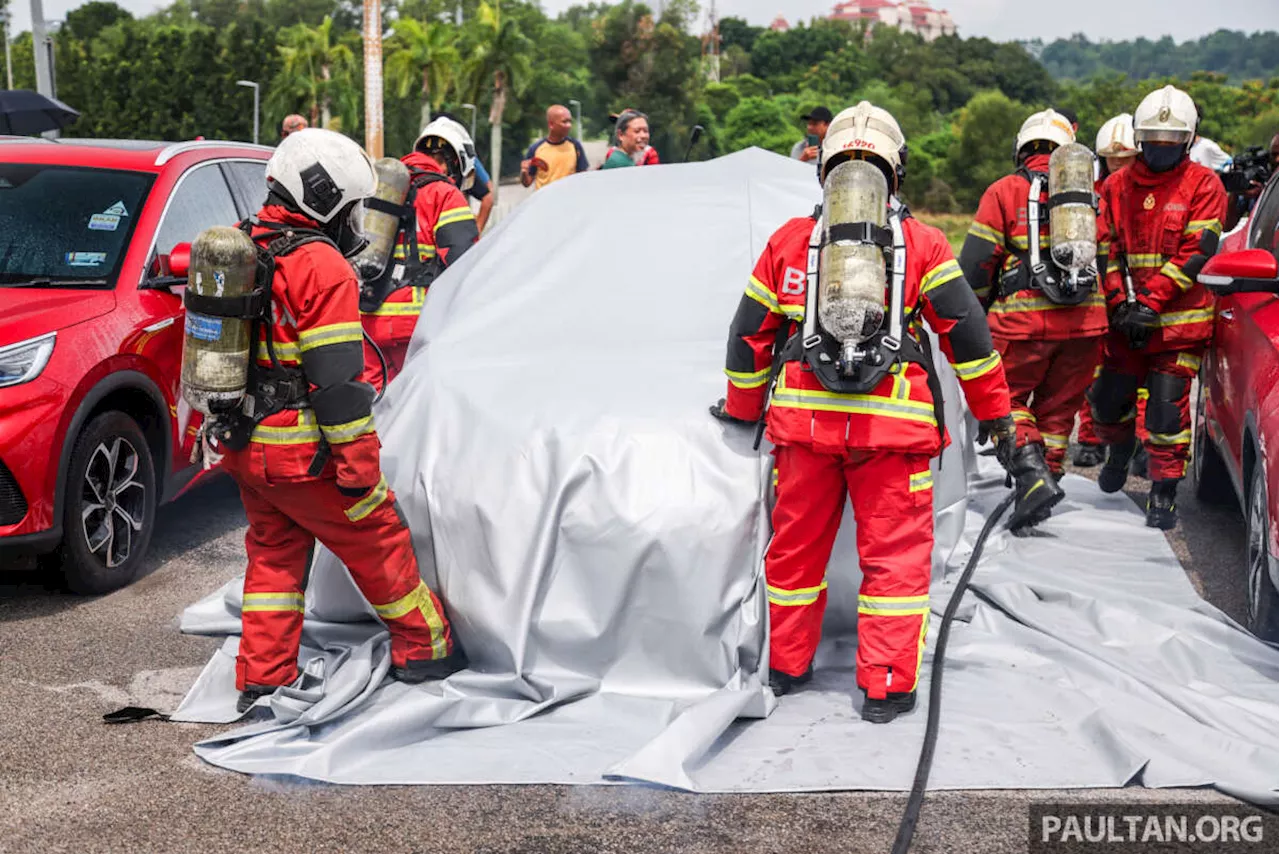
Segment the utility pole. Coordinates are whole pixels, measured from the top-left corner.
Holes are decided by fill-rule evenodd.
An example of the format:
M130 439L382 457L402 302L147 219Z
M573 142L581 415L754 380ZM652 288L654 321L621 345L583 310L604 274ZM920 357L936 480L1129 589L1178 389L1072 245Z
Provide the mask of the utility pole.
M46 23L44 18L42 0L30 0L33 52L36 76L37 92L51 98L56 97L53 85L51 44L47 34Z
M364 13L363 28L365 127L365 148L370 157L377 159L382 157L384 149L383 129L383 85L382 30L380 0L363 0Z
M574 99L570 99L569 103L575 106L576 114L576 137L581 143L583 131L582 129L581 106L581 101Z
M0 13L3 17L3 32L7 80L7 88L13 90L13 77L11 52L9 31L11 14L9 9L7 1L5 5L0 11Z
M708 81L720 83L720 53L719 49L720 39L718 28L719 24L715 0L711 0L709 12L709 32L703 39L703 55L706 62L705 71Z

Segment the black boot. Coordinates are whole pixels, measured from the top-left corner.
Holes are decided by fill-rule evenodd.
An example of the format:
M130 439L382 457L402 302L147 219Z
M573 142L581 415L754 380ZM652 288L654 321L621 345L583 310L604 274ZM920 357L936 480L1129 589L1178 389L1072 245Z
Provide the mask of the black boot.
M249 711L256 701L262 697L273 694L280 686L261 686L247 685L245 689L241 691L236 705L237 713L242 715Z
M1043 445L1030 443L1015 450L1007 468L1013 479L1017 497L1009 523L1010 529L1016 531L1039 523L1049 518L1052 509L1065 495L1045 462Z
M393 680L409 684L418 684L432 680L441 680L468 667L469 663L467 657L455 640L454 651L443 659L408 660L404 667L392 665L388 674Z
M1149 494L1147 506L1146 521L1147 526L1164 530L1169 530L1177 526L1176 495L1179 480L1158 480L1152 482Z
M1097 444L1078 444L1073 454L1072 461L1075 466L1083 468L1093 467L1101 464L1106 458L1105 446Z
M867 698L864 690L864 700L861 712L861 716L864 721L876 724L882 724L892 722L898 715L908 713L914 709L916 700L916 692L900 693L888 693L886 698L876 700Z
M1128 478L1129 466L1137 447L1136 439L1131 437L1127 442L1109 445L1106 461L1099 472L1098 483L1102 492L1110 494L1120 491L1124 486Z
M1148 479L1148 466L1149 458L1145 445L1139 443L1129 465L1129 474L1144 479Z
M795 676L770 668L769 673L769 686L776 697L780 697L788 693L792 690L809 682L813 675L812 663L801 676Z

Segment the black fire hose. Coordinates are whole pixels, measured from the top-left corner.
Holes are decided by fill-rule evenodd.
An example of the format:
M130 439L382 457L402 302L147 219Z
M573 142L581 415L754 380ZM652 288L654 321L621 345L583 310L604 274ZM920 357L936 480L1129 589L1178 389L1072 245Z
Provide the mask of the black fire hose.
M932 667L929 706L925 732L914 781L892 850L892 854L908 854L919 817L932 764L938 732L944 656L951 624L991 532L1016 498L1016 493L1010 492L989 515L974 545L973 551L946 606L940 627Z
M377 404L382 398L389 380L388 371L388 366L384 354L372 338L367 331L362 330L363 338L372 348L380 364L382 373L382 382L381 387L377 392L372 404Z

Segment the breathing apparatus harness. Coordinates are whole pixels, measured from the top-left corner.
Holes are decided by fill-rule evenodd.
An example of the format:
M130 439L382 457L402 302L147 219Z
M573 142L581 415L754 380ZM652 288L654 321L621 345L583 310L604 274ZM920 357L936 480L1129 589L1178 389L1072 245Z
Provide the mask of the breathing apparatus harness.
M843 394L868 394L892 372L904 371L907 363L915 363L925 370L940 438L946 433L943 397L927 334L912 332L906 325L905 296L906 252L903 222L911 213L895 196L890 198L887 228L868 222L838 224L828 229L824 226L821 205L811 214L815 222L808 246L805 313L802 329L793 332L794 321L785 321L780 329L769 383L770 397L786 362L799 361L812 372L827 391ZM875 244L885 253L890 301L881 328L867 341L851 349L842 348L839 342L819 325L817 300L820 255L823 245L838 240ZM757 431L756 448L763 431L761 426Z
M414 167L408 167L411 175L408 193L403 204L395 204L373 196L364 201L366 208L399 217L400 229L404 236L405 258L401 260L392 259L380 277L371 281L361 281L360 311L367 313L375 312L394 291L404 288L429 285L443 268L438 255L425 262L420 259L417 232L416 196L421 189L433 183L451 180L447 175Z
M1021 163L1015 173L1028 180L1027 212L1028 250L1019 250L1006 239L1005 249L1017 259L1017 263L1002 273L997 286L997 298L1006 298L1024 289L1038 290L1051 302L1058 305L1072 306L1081 304L1097 289L1099 277L1095 266L1090 266L1081 273L1063 270L1054 263L1044 261L1041 256L1040 235L1048 226L1052 209L1065 204L1088 204L1097 212L1099 199L1094 192L1061 192L1050 197L1043 207L1040 202L1041 190L1049 180L1046 173L1031 170Z
M255 428L268 417L286 409L299 410L310 408L309 382L302 367L281 364L277 355L271 330L273 326L272 290L277 260L310 243L325 243L340 251L332 239L321 230L259 220L255 215L237 225L252 241L258 253L254 289L247 295L236 298L201 296L188 289L184 294L184 306L189 310L202 314L250 321L250 347L262 340L272 365L263 367L251 356L245 396L240 408L215 415L205 427L211 439L226 450L239 451L246 447ZM308 470L310 476L318 476L331 452L322 435L319 449ZM373 346L382 365L384 389L387 379L385 358L365 332L364 338ZM254 227L267 229L255 235Z

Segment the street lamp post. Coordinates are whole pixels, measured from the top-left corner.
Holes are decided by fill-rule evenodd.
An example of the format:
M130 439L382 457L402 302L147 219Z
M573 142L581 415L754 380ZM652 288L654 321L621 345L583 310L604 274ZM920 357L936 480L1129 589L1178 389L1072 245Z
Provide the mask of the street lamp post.
M12 61L9 34L10 18L10 13L7 7L0 9L0 19L3 23L3 34L5 50L5 56L7 80L7 89L13 89L13 82Z
M577 139L581 142L583 137L581 110L581 101L574 99L570 99L569 103L575 106L576 114L576 119Z
M476 105L467 103L461 105L462 107L471 110L470 133L474 143L476 133Z
M238 80L236 85L253 89L253 142L255 145L259 143L260 119L259 103L260 87L258 83L246 80Z
M380 0L363 0L364 105L365 109L365 149L372 158L379 159L384 155L383 67L382 22Z

